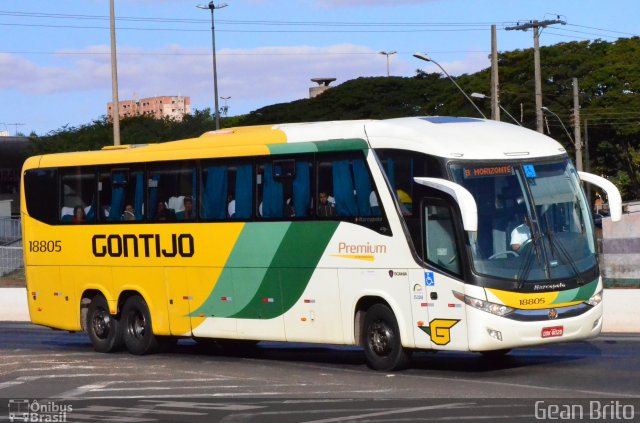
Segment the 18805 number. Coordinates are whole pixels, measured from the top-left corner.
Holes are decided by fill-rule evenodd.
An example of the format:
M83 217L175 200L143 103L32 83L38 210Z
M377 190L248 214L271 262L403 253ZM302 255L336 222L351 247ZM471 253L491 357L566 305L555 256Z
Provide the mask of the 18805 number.
M60 239L55 241L51 240L36 240L34 241L29 241L29 252L36 252L34 253L43 252L62 252L62 247Z

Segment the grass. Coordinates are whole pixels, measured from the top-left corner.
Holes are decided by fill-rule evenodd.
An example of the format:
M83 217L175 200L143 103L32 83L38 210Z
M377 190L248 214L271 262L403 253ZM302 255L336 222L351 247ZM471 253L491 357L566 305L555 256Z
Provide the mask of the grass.
M26 287L26 281L24 269L19 269L11 273L0 277L0 288L19 287Z

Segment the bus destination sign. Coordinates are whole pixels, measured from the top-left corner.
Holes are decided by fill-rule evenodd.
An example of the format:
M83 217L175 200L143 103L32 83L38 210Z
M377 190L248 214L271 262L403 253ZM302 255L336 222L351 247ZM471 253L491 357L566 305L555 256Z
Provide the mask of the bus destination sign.
M467 167L464 168L464 179L483 177L505 176L514 174L513 165L497 165L495 166Z

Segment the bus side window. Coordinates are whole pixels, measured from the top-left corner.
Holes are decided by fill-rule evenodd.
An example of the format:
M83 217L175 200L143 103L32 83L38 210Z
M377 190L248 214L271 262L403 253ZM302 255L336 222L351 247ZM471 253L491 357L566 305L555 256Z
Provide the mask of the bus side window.
M42 222L50 224L58 223L60 220L59 210L58 185L58 169L31 169L26 172L24 177L26 206L30 216Z
M164 221L168 220L189 221L195 220L197 216L198 204L197 188L198 184L197 177L197 169L194 162L189 161L181 162L161 162L149 167L147 180L149 205L147 214L150 221ZM166 209L158 211L159 203L164 203Z
M97 210L99 218L102 222L115 223L124 221L139 222L144 219L145 207L144 197L145 189L144 171L141 166L133 166L130 168L104 168L99 172L98 193L99 200Z
M368 217L380 215L380 208L377 195L374 190L369 172L363 159L344 159L320 162L318 176L318 193L324 192L334 196L336 215L340 217Z
M292 181L290 202L289 207L291 208L290 213L291 217L300 218L309 217L313 202L311 184L312 167L313 165L311 159L300 158L295 161L295 176Z
M244 220L252 218L253 196L253 172L251 164L231 162L212 161L202 164L202 208L201 213L204 220Z
M279 157L269 158L257 166L256 186L258 209L258 217L271 218L289 220L309 217L312 206L312 169L313 163L310 156L300 155L286 158Z
M94 168L85 168L75 167L73 168L66 168L61 171L61 197L60 222L65 223L83 224L95 222L95 211L96 207L95 176Z

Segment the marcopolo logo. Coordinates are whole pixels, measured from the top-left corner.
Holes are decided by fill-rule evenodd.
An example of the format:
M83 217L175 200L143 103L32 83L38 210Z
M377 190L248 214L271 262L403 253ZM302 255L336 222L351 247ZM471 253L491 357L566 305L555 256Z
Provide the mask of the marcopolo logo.
M67 422L68 413L73 411L71 404L63 404L53 401L43 401L23 399L10 399L8 403L9 417L9 422Z

